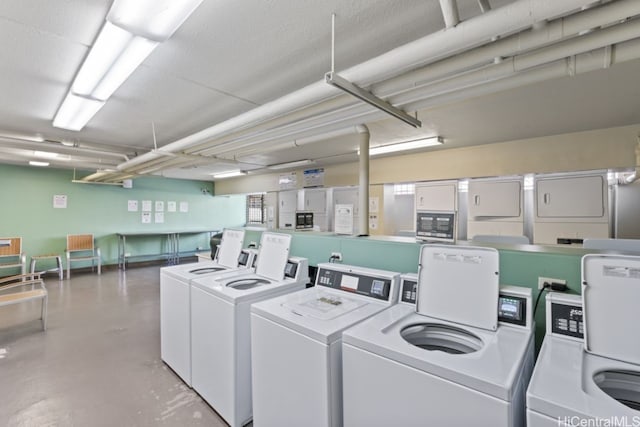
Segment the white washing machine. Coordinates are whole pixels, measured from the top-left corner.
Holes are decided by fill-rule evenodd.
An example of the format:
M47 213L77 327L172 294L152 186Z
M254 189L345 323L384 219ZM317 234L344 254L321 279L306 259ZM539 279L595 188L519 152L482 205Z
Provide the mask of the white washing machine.
M342 331L386 309L396 303L399 273L331 263L320 263L314 287L256 304L251 308L254 426L342 426Z
M193 281L191 290L192 312L191 322L192 332L192 386L232 427L244 425L252 418L250 305L253 303L305 288L309 280L307 259L294 257L287 259L291 236L272 233L263 233L255 273L239 274L220 279L209 276Z
M547 298L547 331L527 394L527 422L530 427L571 426L640 426L640 341L637 330L640 323L640 313L637 306L640 301L640 257L616 255L593 255L582 257L582 297L549 294Z
M533 366L534 356L530 289L507 286L499 288L499 255L495 249L438 245L426 245L421 248L417 290L414 280L405 276L401 290L401 303L344 332L343 337L344 420L346 426L455 426L522 427L525 420L525 392Z
M203 262L164 267L160 269L160 308L161 330L161 359L180 376L187 385L191 386L191 359L190 342L191 336L190 327L191 311L190 292L190 284L192 280L203 275L224 274L242 268L250 268L255 252L251 250L241 250L244 238L244 230L225 229L223 235L215 261Z

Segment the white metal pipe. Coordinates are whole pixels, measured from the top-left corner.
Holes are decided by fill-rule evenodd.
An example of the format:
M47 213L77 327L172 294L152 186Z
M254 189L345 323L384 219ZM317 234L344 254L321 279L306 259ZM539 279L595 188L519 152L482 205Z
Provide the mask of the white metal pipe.
M359 220L358 229L360 235L369 235L369 174L370 170L369 157L370 135L368 128L364 125L361 125L356 127L359 137L359 193L358 191L359 198L358 202L359 206Z
M401 74L432 62L485 43L493 37L516 32L528 28L536 22L568 13L591 2L586 0L541 1L531 0L520 0L464 22L453 28L434 33L412 42L344 71L341 75L351 81L365 85ZM340 92L320 81L223 122L164 146L160 150L169 151L180 151L204 141L222 137L226 134L253 126L335 96ZM119 169L126 169L155 158L154 154L146 153L121 165Z
M427 82L450 76L454 72L467 69L471 65L481 64L490 61L493 57L511 55L514 50L530 50L536 42L545 44L549 41L548 34L554 34L553 39L559 39L567 33L561 30L566 24L573 32L592 24L595 9L591 9L583 19L572 17L563 18L561 22L554 22L550 31L545 31L545 36L529 32L507 38L431 65L426 68L375 86L375 91L381 96L388 97L401 90L408 91ZM362 112L372 111L368 107L355 103L303 120L299 120L291 124L253 134L243 135L235 140L225 141L202 153L220 152L223 145L228 147L221 151L231 151L236 147L243 147L271 140L277 135L291 139L295 138L296 129L314 130L314 123L320 123L338 115L358 114L362 118ZM631 29L632 23L627 23L627 29L615 27L608 28L606 32L619 34L606 41L593 43L594 39L570 39L572 44L579 40L584 43L582 50L593 48L634 37L635 30ZM620 20L628 13L640 13L640 2L633 2L622 1L629 7L623 8L618 6L611 8L607 5L598 9L604 12L607 20ZM540 55L548 55L547 62L554 59L543 50L531 55L518 69L524 68L528 62L543 63L539 60ZM563 45L556 50L555 59L571 54L562 50L567 48ZM587 41L592 42L589 47Z
M446 28L451 28L456 26L460 21L456 0L440 0L440 5L442 12Z
M478 2L480 9L482 13L485 13L491 10L491 6L488 0L478 0Z

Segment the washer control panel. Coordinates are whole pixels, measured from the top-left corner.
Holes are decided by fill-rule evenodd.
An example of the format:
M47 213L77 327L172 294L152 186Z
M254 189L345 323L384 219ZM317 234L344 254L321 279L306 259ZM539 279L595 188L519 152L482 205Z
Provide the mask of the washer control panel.
M580 340L584 340L584 333L583 310L581 298L577 295L559 295L552 293L547 296L547 333L569 337Z
M401 300L402 302L414 305L416 304L417 292L417 279L409 279L403 277L401 280Z
M316 283L317 286L323 286L370 297L381 300L388 301L390 296L392 280L382 277L378 277L361 274L355 271L351 272L345 272L323 268L319 268Z
M498 304L498 321L519 325L522 326L526 326L527 314L527 299L522 297L506 295L500 294Z

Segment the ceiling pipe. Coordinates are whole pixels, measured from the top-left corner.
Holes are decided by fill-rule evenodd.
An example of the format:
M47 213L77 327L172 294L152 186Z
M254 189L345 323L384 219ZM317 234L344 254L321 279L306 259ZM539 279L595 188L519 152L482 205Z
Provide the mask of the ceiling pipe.
M571 12L591 2L586 0L572 0L539 2L531 0L520 0L459 24L455 27L434 33L395 49L340 73L344 78L362 85L366 85L402 74L435 61L478 46L489 41L493 37L516 32L530 27L536 22ZM211 139L219 138L229 133L245 129L338 95L338 90L320 81L216 125L166 145L160 150L177 152ZM123 170L157 158L157 154L147 153L122 164L119 169Z
M561 19L561 22L555 22L544 33L528 32L503 39L493 44L485 46L433 64L423 69L398 78L393 79L375 86L375 91L386 97L393 97L399 93L409 91L430 81L446 78L452 74L479 64L491 63L492 59L497 56L511 56L516 49L529 50L536 46L543 45L566 36L575 34L583 28L588 28L595 20L594 8L579 19L573 16ZM347 104L335 110L315 115L277 128L245 135L233 140L224 141L202 152L208 154L219 151L222 145L228 145L227 152L237 148L272 139L277 135L292 138L293 132L286 129L309 128L311 123L316 123L324 120L331 121L338 115L345 116L354 112L372 111L366 106L351 104ZM624 1L619 4L614 3L612 8L608 3L605 8L600 8L607 22L612 19L617 20L631 13L640 13L640 2L632 2ZM620 8L621 3L625 3L628 7ZM562 57L564 53L560 52L556 57ZM630 34L619 38L634 36Z
M451 28L456 26L460 21L457 4L456 0L440 0L440 5L444 20L446 28Z
M358 191L359 198L358 202L359 206L358 228L360 236L369 236L369 201L370 165L369 161L370 135L368 128L364 125L356 126L359 139L359 193Z
M46 140L42 142L30 141L19 139L8 138L0 137L0 145L8 147L26 150L43 151L54 152L58 154L63 154L73 156L79 153L86 154L91 154L95 155L94 158L99 157L109 157L111 158L129 160L129 157L125 154L88 148L76 147L68 147L54 141Z

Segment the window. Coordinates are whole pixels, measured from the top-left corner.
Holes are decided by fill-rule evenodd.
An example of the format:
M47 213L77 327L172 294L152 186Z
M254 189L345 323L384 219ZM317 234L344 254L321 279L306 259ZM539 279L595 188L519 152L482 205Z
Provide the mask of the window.
M394 195L413 195L415 192L415 184L413 183L401 183L399 184L394 184Z
M247 209L246 216L248 225L253 224L263 224L265 216L264 195L262 194L255 194L251 195L247 195L247 204L246 202Z

